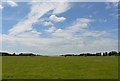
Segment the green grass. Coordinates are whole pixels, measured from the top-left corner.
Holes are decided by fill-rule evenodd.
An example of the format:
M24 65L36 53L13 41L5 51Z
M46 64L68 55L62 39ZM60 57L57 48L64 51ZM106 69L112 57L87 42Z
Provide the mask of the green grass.
M2 68L3 72L3 79L117 79L118 77L118 57L113 56L109 57L101 57L103 56L97 57L96 56L90 57L77 57L79 56L73 57L60 57L62 56L56 57L52 57L34 56L15 56L9 57L11 56L6 56L4 57L3 58L3 64Z

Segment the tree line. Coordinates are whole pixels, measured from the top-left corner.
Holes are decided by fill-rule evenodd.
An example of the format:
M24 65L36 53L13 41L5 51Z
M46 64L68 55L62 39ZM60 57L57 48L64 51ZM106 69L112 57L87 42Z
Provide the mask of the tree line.
M22 53L18 54L14 53L12 54L4 52L0 52L0 56L41 56L43 55L38 55L31 53Z
M120 56L120 50L119 52L115 51L110 51L112 52L106 52L100 53L102 52L98 53L94 53L96 54L91 53L87 53L75 54L69 54L59 55L62 56L66 56L64 57L69 56ZM39 55L31 53L22 53L18 54L14 53L12 54L4 52L0 52L0 56L42 56L44 55Z
M105 52L101 53L102 52L98 53L94 53L96 54L91 53L87 53L77 54L71 54L59 55L62 56L66 56L64 57L69 56L120 56L120 50L119 52L113 51L109 52Z

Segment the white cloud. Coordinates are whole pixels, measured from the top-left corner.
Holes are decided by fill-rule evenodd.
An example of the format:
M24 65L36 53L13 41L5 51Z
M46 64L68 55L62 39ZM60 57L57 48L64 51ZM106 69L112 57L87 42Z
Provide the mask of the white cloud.
M56 7L53 11L53 14L59 14L65 12L71 8L71 5L68 3L67 2L63 3L64 2L60 3L57 2L55 3Z
M32 4L34 3L32 2L37 2L37 3L41 2L45 3L43 2L52 3L53 6L54 4L54 8L52 13L56 15L56 14L60 14L65 12L71 8L72 6L69 2L69 0L59 0L61 1L55 0L50 0L48 1L44 0L38 1L40 0L33 0L29 3Z
M0 10L2 10L4 8L0 3Z
M64 17L57 17L56 15L52 15L48 18L51 20L55 22L62 22L67 19Z
M29 31L33 29L33 26L32 25L37 22L39 21L39 19L49 11L51 10L55 10L57 7L56 6L60 4L55 5L57 4L53 3L46 3L42 2L44 3L31 3L32 7L31 5L31 10L29 14L24 18L25 19L21 21L17 24L11 29L9 30L9 34L12 35L16 35L23 32ZM66 19L62 17L57 19L61 19L57 21L62 21ZM61 12L63 13L62 9Z
M51 4L43 3L39 4L41 3L33 3L31 9L30 13L28 15L26 19L25 17L25 19L21 21L11 29L9 31L10 36L11 35L15 35L20 33L23 32L29 31L33 29L32 23L33 24L37 22L39 18L41 18L44 14L53 9L53 5Z
M0 5L0 10L2 10L6 5L10 5L12 7L17 7L19 5L17 3L11 0L4 1L8 4L5 5L4 3L2 6L2 1Z
M81 35L81 36L90 37L103 37L108 34L107 33L106 31L91 31L85 30Z
M47 22L43 22L43 25L46 26L53 26L55 25L51 22L49 21Z
M31 3L31 9L29 14L21 21L13 27L13 28L9 30L9 34L7 35L3 35L1 39L0 37L0 41L2 41L4 45L3 50L7 50L10 52L18 52L16 53L23 52L33 52L39 54L57 54L74 53L89 52L93 52L111 50L117 49L117 43L116 39L112 39L105 36L109 33L106 31L102 31L88 30L89 26L90 23L94 21L93 19L87 18L79 18L75 20L72 24L67 27L63 27L63 29L55 27L53 23L51 21L47 20L42 20L43 15L47 14L50 11L53 13L51 14L55 13L55 15L50 15L53 16L52 21L59 22L61 22L65 20L65 18L63 17L57 17L56 14L59 14L64 12L70 8L69 5L67 9L65 6L65 9L60 9L60 7L56 7L60 4L52 3ZM33 24L39 22L41 19L41 23L45 26L52 26L45 30L44 29L44 33L40 32L39 32L33 28ZM46 33L47 31L47 37L42 37L42 34ZM63 5L62 7L64 7ZM56 9L57 8L59 9Z
M90 39L86 38L86 39L78 37L73 37L72 39L60 38L53 37L51 38L26 38L20 37L22 38L7 36L3 36L4 42L5 42L8 42L6 43L8 45L5 45L5 43L4 44L3 48L4 50L6 46L7 47L7 50L10 52L14 52L18 53L23 52L32 52L38 54L45 54L50 55L50 54L54 55L58 54L75 53L80 54L78 53L85 52L99 52L115 50L117 49L117 40L108 38L100 38L96 40L97 39ZM9 49L7 46L11 46ZM18 49L15 48L17 47Z
M17 36L17 37L24 38L39 38L41 34L42 33L35 31L37 30L32 30L28 32L24 32L18 35Z
M72 34L67 32L66 30L58 29L56 29L56 31L52 33L53 37L61 38L66 39L70 39L71 41L72 37Z
M77 18L79 19L75 19L77 20L73 22L71 26L70 26L65 29L55 29L53 33L52 31L52 35L56 37L61 37L67 39L72 39L77 36L78 37L103 37L107 35L107 32L105 31L97 31L93 30L95 31L91 30L92 31L88 30L89 24L89 23L95 21L93 19L83 18Z
M7 1L8 5L10 5L12 7L17 7L19 5L17 3L11 0L9 0Z
M106 0L106 2L119 2L119 0Z
M51 33L52 33L56 31L56 27L53 26L51 27L47 30L44 31Z
M69 28L68 26L67 32L74 32L72 33L80 31L82 29L88 28L89 23L93 21L93 19L83 18L78 18L78 20L77 18L75 22L73 22L73 23Z

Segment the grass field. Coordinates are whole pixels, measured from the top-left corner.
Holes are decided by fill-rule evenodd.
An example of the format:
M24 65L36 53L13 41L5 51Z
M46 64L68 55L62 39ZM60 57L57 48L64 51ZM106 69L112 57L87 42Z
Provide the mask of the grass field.
M80 57L76 56L72 57L60 57L62 56L56 57L38 56L10 56L6 56L4 57L3 58L3 64L2 68L3 72L3 79L117 79L118 77L118 61L117 57L113 56L109 57L104 57L100 56L98 57L94 56L88 57Z

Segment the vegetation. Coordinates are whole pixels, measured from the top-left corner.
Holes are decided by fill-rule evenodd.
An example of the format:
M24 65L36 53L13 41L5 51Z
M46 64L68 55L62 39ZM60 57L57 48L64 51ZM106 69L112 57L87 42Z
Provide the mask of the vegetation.
M71 54L59 55L62 56L66 56L64 57L69 56L120 56L120 52L112 51L110 52L104 52L103 54L101 53L91 54L93 53L84 53L77 55L79 54ZM14 54L16 53L11 54L4 52L0 52L0 56L41 56L43 55L38 55L31 53L26 53Z
M63 57L63 56L51 56L46 57L42 56L7 56L3 56L3 68L3 79L117 79L118 77L118 61L117 56L104 56L106 57L100 56L92 56L88 57L72 56Z

